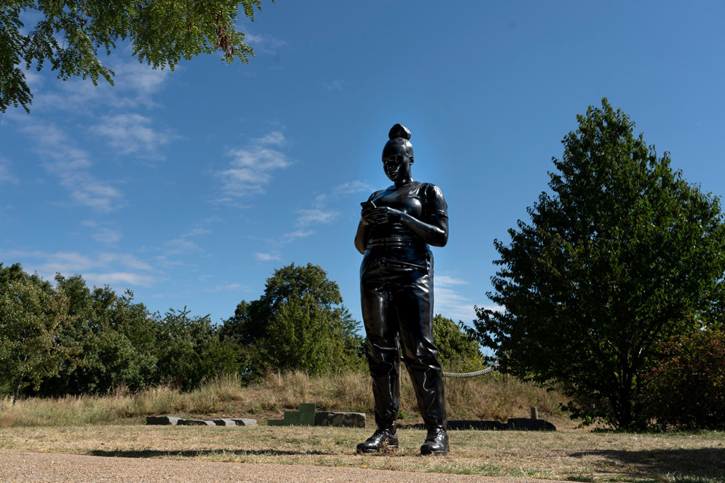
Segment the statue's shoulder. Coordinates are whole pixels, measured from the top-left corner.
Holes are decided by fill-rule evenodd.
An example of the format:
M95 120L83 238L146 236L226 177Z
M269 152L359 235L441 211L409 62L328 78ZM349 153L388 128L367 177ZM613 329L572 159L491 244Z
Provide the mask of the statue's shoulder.
M419 192L427 208L427 211L431 213L437 213L447 217L447 203L440 188L436 185L431 183L421 183Z

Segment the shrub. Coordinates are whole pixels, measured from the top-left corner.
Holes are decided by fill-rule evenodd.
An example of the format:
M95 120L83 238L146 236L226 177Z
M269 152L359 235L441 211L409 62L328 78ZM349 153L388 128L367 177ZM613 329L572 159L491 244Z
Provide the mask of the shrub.
M702 330L690 336L677 336L659 346L662 356L659 363L645 375L643 381L646 386L644 400L652 419L652 425L660 429L712 429L725 427L725 333L721 330Z

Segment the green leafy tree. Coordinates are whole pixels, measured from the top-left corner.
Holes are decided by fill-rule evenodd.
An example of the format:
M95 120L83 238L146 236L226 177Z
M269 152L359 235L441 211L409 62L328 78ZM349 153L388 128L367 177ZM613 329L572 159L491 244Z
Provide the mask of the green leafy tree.
M0 6L0 112L5 112L8 106L22 106L27 112L33 96L27 84L24 71L34 67L39 71L48 63L62 81L75 77L90 78L95 85L101 76L112 85L114 72L104 65L98 57L99 48L109 55L119 41L129 40L133 47L133 56L155 68L173 68L183 59L187 60L197 55L221 51L225 62L230 63L236 59L246 63L254 51L244 42L244 34L235 28L240 7L245 16L253 20L255 11L260 8L261 0L4 0ZM33 25L24 26L21 17L24 12L37 12L39 20Z
M61 289L55 289L28 276L17 278L1 286L0 297L0 378L4 379L4 383L14 388L14 405L24 385L30 384L36 388L47 378L57 374L59 366L65 361L72 360L75 354L71 347L63 344L63 331L73 322L69 312L69 299Z
M158 318L156 326L156 335L154 339L157 349L156 353L158 372L157 377L160 382L171 383L183 390L189 390L198 387L202 382L224 374L234 373L237 369L235 349L231 341L220 341L219 332L211 323L209 316L197 317L189 317L189 311L185 308L180 311L172 309L162 318Z
M73 324L65 329L64 335L67 345L81 348L78 364L62 364L57 375L46 380L37 391L38 396L57 396L68 394L105 393L117 387L124 387L132 391L139 390L155 382L157 369L156 365L155 320L143 304L133 303L133 295L130 291L120 297L108 287L89 289L80 275L66 278L57 274L56 279L58 286L70 297L70 311L73 316Z
M279 370L297 369L313 374L335 371L342 369L363 367L363 360L359 352L362 339L357 333L358 322L354 321L345 307L337 284L329 280L326 273L321 267L314 265L298 266L292 264L275 271L273 276L267 279L264 295L259 299L251 302L242 301L235 310L235 315L225 322L221 331L222 337L234 340L239 346L239 359L247 376L256 376L268 369Z
M434 340L439 351L439 360L445 371L450 372L460 371L463 372L471 372L481 370L485 368L479 344L475 338L466 332L457 324L452 320L439 314L434 316L433 325Z
M647 424L640 397L645 389L641 375L661 357L656 344L678 334L688 334L713 318L722 307L723 274L725 270L725 229L718 199L685 182L680 172L671 170L669 153L658 158L655 148L646 146L642 135L633 136L634 122L603 99L601 109L590 106L585 116L578 115L579 127L563 139L563 159L553 159L557 172L550 174L550 193L543 192L529 212L530 224L519 220L517 229L510 229L510 244L494 241L501 258L495 262L501 268L492 279L494 291L487 296L505 310L501 312L477 308L476 332L482 344L494 350L504 370L543 383L560 382L575 402L569 407L587 419L599 418L619 428L641 427Z

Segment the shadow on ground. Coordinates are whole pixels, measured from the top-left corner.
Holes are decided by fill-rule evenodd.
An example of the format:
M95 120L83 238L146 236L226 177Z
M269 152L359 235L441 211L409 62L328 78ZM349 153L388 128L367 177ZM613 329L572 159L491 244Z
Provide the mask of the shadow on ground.
M209 455L230 454L241 456L257 455L266 456L318 455L332 455L333 453L318 451L283 451L270 449L260 450L224 450L221 449L217 450L197 450L175 451L145 450L131 450L127 451L121 450L97 450L91 451L87 454L94 456L107 457L149 458L178 457L192 458Z
M606 472L620 475L624 478L637 476L638 478L647 477L658 477L672 475L681 478L706 478L710 481L725 482L725 448L700 448L696 449L670 449L631 451L607 450L600 450L571 453L570 457L581 458L587 456L599 456L614 462L616 466L604 468ZM677 481L690 481L685 479Z

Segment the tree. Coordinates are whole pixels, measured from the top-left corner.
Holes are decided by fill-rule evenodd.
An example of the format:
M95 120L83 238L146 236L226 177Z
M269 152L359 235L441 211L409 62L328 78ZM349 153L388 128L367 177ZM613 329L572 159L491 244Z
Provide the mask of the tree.
M337 284L329 280L325 271L317 265L295 266L294 263L275 271L273 276L267 279L264 295L258 300L250 302L242 301L235 310L235 315L226 321L221 330L222 337L235 340L239 346L239 360L246 368L247 375L259 375L267 369L280 370L298 369L313 375L363 365L359 350L362 338L356 333L358 324L354 321L345 307Z
M10 383L14 389L13 405L17 399L24 385L30 384L37 388L47 378L57 374L60 364L74 356L74 351L63 343L62 334L65 328L71 324L72 319L68 311L69 301L61 289L54 289L29 277L23 277L11 281L3 286L0 295L0 376L6 384Z
M133 294L129 291L120 297L108 287L89 289L80 274L66 278L59 274L56 277L57 286L66 293L70 301L69 312L73 317L73 323L64 330L65 345L78 348L81 352L76 364L61 364L58 374L45 380L37 390L36 395L47 396L73 395L106 393L118 387L124 387L132 391L139 390L157 381L155 329L156 321L143 304L133 302Z
M63 81L80 75L83 79L90 77L95 86L100 76L113 85L113 71L102 64L97 51L101 47L109 56L119 40L130 40L133 47L133 55L155 68L173 68L183 59L187 60L202 53L209 54L219 50L223 52L223 59L228 63L238 60L245 63L254 55L252 48L244 43L244 34L236 30L238 10L242 8L245 16L253 20L255 9L260 9L261 0L5 0L0 7L0 112L5 112L8 106L22 106L27 112L33 96L27 84L24 71L34 66L39 72L47 62ZM36 24L26 29L21 18L23 13L33 11L40 14Z
M480 351L480 346L476 339L464 331L452 320L439 314L434 316L433 325L434 340L439 351L439 360L444 369L449 372L460 371L465 372L470 371L472 372L484 369L483 357Z
M179 389L188 390L198 387L204 380L208 380L226 373L233 373L237 370L234 348L230 341L221 341L218 330L211 323L210 316L196 317L189 317L189 311L185 308L179 311L170 309L163 318L157 317L155 342L159 382L174 383Z
M655 148L646 146L642 135L633 136L634 122L603 99L601 108L589 107L585 116L578 115L579 128L563 138L564 152L562 160L552 159L558 172L549 174L551 194L543 192L529 212L531 224L518 220L518 229L510 229L511 244L494 241L501 258L493 263L501 267L492 279L494 291L487 296L505 310L501 312L477 308L476 332L482 344L494 350L504 370L542 383L561 382L574 401L570 408L587 419L599 418L619 428L641 427L646 423L641 398L645 389L641 375L661 357L656 344L678 334L688 334L711 322L722 303L725 262L725 229L718 199L683 180L680 172L671 169L669 153L658 158Z

